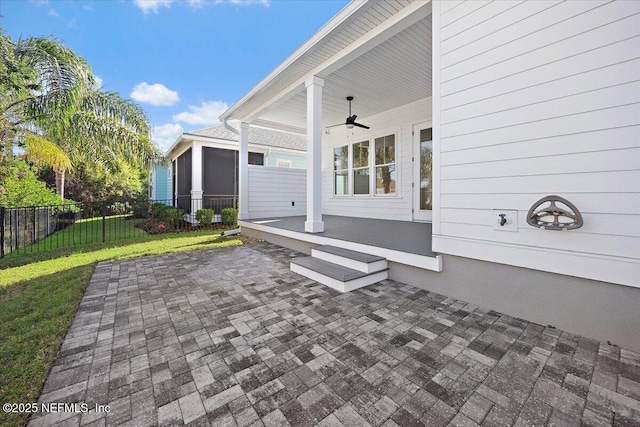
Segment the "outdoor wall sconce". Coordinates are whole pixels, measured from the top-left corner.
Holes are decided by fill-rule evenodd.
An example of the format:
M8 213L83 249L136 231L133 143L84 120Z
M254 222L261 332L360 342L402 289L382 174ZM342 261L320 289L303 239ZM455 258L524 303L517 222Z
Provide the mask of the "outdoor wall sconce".
M583 218L577 207L567 200L559 196L551 195L538 200L529 210L527 214L527 223L532 226L548 230L559 231L571 230L580 228L583 224Z

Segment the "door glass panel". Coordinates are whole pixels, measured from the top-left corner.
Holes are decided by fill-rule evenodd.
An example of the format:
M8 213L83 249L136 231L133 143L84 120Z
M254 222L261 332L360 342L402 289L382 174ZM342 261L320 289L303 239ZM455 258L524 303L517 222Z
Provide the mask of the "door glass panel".
M432 193L433 189L432 184L432 128L420 130L420 184L420 210L432 210Z

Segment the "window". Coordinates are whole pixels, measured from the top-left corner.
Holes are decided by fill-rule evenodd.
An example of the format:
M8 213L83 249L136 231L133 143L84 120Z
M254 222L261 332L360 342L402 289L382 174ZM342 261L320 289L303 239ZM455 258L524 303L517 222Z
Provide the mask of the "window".
M334 195L348 195L348 145L343 146L334 148Z
M375 139L375 163L376 185L376 194L396 194L396 181L395 158L395 134Z
M369 141L362 141L364 142L354 143L352 147L352 159L353 181L353 195L370 194L369 186L370 187L369 178L370 174L369 167Z
M290 160L276 159L276 167L281 168L291 168L292 166L292 161Z
M433 149L432 140L432 128L420 130L420 210L432 210L432 194L433 190L432 179L432 153Z
M263 153L259 153L249 152L248 155L248 164L251 165L259 165L263 166L264 164L264 155Z
M395 133L366 141L362 141L334 148L334 195L367 195L371 196L378 195L397 195L396 144ZM351 176L351 182L348 181Z

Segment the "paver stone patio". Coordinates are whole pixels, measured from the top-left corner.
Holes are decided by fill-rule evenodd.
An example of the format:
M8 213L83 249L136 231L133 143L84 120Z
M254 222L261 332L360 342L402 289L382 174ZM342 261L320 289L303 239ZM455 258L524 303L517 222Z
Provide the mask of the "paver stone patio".
M321 426L429 426L460 425L469 426L550 425L623 426L640 425L640 355L628 351L389 280L344 295L289 271L289 259L303 254L263 242L243 246L99 263L43 389L39 402L86 403L91 411L34 414L28 425L139 426L166 425ZM95 405L108 405L109 412L95 411Z

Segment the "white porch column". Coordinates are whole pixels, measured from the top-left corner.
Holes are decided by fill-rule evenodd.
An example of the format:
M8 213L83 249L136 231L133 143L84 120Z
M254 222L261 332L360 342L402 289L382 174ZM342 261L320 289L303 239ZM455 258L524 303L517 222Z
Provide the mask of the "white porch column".
M305 231L313 233L324 232L324 224L322 220L322 105L322 89L324 85L324 80L316 76L312 76L305 83L307 91L307 216L305 224Z
M249 191L248 168L248 147L249 125L248 123L240 123L239 132L239 211L239 215L238 217L240 220L249 219Z
M194 219L195 217L195 213L203 207L203 168L202 151L203 147L201 143L197 142L193 142L192 149L192 178L191 199L191 214Z

